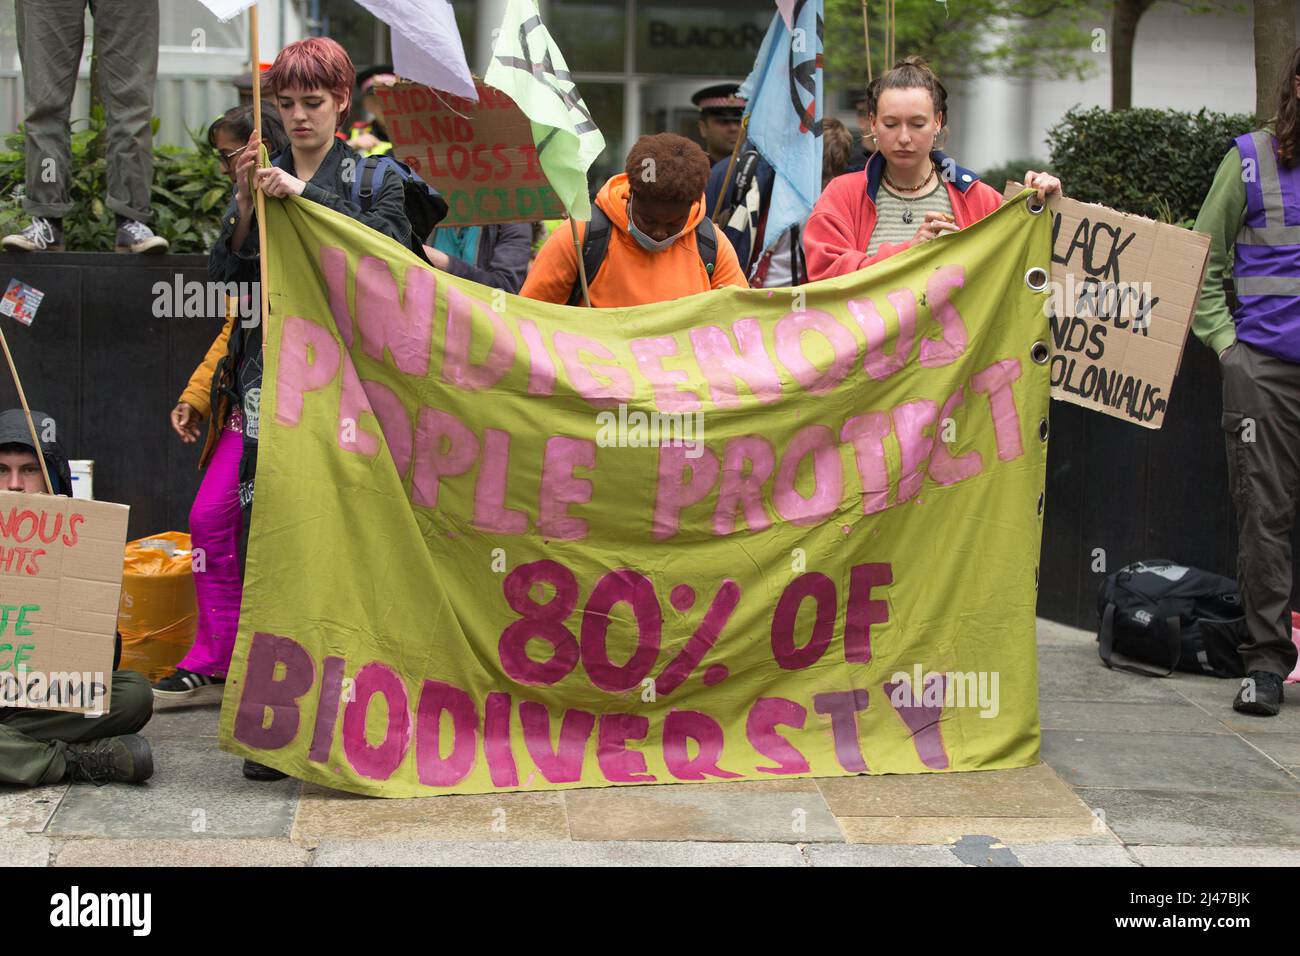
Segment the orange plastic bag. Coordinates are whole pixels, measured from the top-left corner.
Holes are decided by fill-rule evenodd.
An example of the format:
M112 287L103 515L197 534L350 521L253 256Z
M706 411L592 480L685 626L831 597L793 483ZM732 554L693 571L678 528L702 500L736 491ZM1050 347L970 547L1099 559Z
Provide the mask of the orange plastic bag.
M125 549L123 585L118 624L122 639L121 669L138 671L153 682L171 674L192 645L196 633L197 612L191 562L190 535L178 532L165 532L127 543Z

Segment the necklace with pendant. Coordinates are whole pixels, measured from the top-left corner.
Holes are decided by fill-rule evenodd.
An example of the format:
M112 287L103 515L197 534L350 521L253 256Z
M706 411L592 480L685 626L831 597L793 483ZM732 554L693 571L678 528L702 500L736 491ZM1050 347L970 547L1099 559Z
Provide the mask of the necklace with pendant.
M935 169L932 162L931 168L926 177L920 184L912 187L901 187L892 182L886 173L884 175L885 183L896 193L896 198L906 204L901 218L903 223L909 225L913 224L914 218L911 206L920 199L911 199L897 194L903 192L916 192L924 188L929 182L934 173Z

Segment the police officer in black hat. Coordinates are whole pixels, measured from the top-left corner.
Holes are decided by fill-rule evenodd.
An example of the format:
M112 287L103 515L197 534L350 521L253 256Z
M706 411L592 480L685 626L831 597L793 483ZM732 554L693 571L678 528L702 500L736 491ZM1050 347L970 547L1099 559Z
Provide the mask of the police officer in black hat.
M703 88L693 95L692 101L699 109L699 133L712 164L731 157L739 136L745 101L738 97L739 83L724 83Z

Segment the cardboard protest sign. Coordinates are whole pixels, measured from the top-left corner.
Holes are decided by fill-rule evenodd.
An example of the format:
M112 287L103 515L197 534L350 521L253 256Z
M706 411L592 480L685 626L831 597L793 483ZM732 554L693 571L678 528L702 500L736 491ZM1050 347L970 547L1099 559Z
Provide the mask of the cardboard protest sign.
M1047 210L1053 216L1053 250L1050 293L1052 340L1051 377L1052 397L1154 429L1160 429L1180 362L1209 255L1209 236L1108 208L1056 196L1048 199ZM1005 196L1015 196L1025 187L1008 182Z
M0 705L86 713L108 713L111 702L111 676L129 507L120 504L80 500L54 495L0 492Z
M373 88L381 103L382 120L393 146L392 156L405 163L443 194L450 208L443 225L454 226L529 221L563 217L565 210L540 166L530 121L510 97L476 79L480 102L474 103L418 84L404 83Z
M965 231L902 253L875 268L790 290L725 289L635 308L584 310L519 298L431 269L398 244L329 208L297 198L267 201L270 281L280 321L268 326L258 469L243 605L221 716L222 747L328 787L388 797L696 781L1028 767L1038 761L1035 612L1049 398L1046 312L1024 275L1049 267L1050 221L1014 201Z

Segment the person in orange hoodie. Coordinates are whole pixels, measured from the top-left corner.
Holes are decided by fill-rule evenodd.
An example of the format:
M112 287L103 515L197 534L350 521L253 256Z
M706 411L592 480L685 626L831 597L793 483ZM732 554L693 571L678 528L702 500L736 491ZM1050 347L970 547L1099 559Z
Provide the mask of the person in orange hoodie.
M597 194L590 223L578 224L592 308L623 307L666 301L726 286L748 287L732 246L706 216L704 189L711 169L707 156L697 144L676 134L666 133L641 137L627 155L626 171L610 179ZM584 305L578 272L577 254L569 228L555 230L546 240L520 293L524 297L560 304Z

